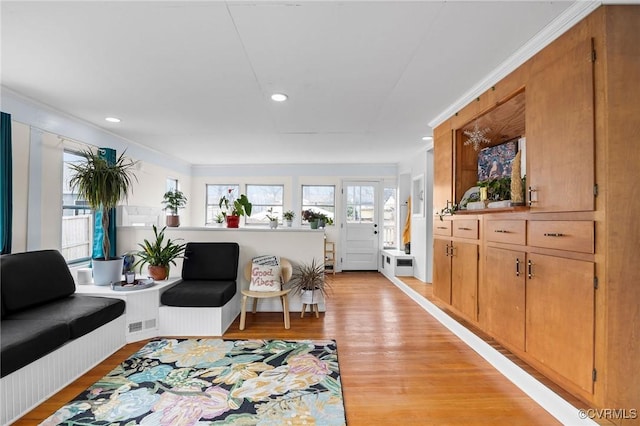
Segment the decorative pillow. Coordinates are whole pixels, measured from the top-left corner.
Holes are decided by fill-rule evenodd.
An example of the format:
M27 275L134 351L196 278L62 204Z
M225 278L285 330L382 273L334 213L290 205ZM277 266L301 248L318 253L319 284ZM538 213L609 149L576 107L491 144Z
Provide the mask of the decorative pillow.
M281 275L280 266L264 265L255 264L252 264L251 274L250 291L257 291L262 292L277 291L281 291Z

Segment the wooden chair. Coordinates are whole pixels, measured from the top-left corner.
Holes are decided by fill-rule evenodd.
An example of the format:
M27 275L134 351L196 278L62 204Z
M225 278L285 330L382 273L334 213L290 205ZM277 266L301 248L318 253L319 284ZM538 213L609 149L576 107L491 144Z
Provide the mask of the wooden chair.
M241 290L242 296L242 303L239 330L245 330L246 312L246 304L249 297L253 298L253 308L252 312L256 314L258 299L263 299L268 298L279 297L282 303L285 329L290 329L290 321L288 299L288 294L291 289L267 292L252 291L248 290ZM289 281L292 275L292 264L286 259L280 257L280 264L282 280L283 285ZM247 281L251 281L251 272L252 262L248 262L244 268L244 276Z

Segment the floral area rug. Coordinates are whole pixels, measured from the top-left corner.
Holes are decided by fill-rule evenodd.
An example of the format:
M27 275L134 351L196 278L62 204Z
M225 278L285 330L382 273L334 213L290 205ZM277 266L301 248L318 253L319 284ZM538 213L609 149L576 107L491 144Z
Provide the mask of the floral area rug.
M119 426L246 425L342 425L346 424L335 341L232 340L212 339L157 339L150 342L104 377L44 421L41 425L98 425Z

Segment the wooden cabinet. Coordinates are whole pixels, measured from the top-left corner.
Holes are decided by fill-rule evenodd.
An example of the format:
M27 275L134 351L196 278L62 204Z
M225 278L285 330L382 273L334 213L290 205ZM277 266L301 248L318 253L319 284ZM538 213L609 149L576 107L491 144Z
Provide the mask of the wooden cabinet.
M434 163L438 165L434 170L433 208L439 211L447 206L447 203L453 203L453 137L452 132L448 126L441 126L434 130Z
M490 266L486 269L486 287L484 291L485 300L480 311L481 321L486 327L489 332L499 340L510 347L523 351L525 350L525 252L489 247L485 251L485 263Z
M539 254L529 253L527 260L526 313L526 351L539 362L550 368L589 393L593 392L594 344L594 292L594 263Z
M434 261L433 268L433 293L436 298L448 304L451 304L451 271L450 240L434 239L434 251L433 257Z
M454 219L434 222L434 233L440 236L434 240L434 267L433 276L434 296L453 307L468 319L473 321L477 321L478 267L479 246L477 242L479 230L478 219ZM452 235L451 239L440 238L448 234Z
M527 185L530 189L528 199L532 212L590 211L594 209L594 160L595 154L594 131L594 95L592 45L591 38L585 38L567 51L563 45L549 47L534 58L531 75L526 88Z
M477 297L478 275L478 245L473 243L451 242L451 305L455 308L467 318L474 321L477 321Z
M466 307L458 291L467 292L477 284L479 311L477 325L572 394L598 408L640 407L639 330L640 270L635 259L640 239L640 227L636 226L640 200L628 191L637 177L638 145L633 143L638 135L640 86L632 78L640 74L640 44L636 35L640 24L640 6L606 4L575 25L495 85L434 129L435 170L434 207L441 210L448 201L459 202L462 192L475 183L473 147L464 145L464 129L477 123L500 131L491 144L522 135L526 136L526 150L527 206L454 215L449 226L434 227L434 249L434 294L459 312ZM471 214L481 218L478 230L480 263L475 263L460 244L472 243L473 229L458 229L455 221L468 219ZM462 271L454 256L459 246L458 255L467 256L470 268L481 272L479 278ZM503 135L502 129L515 121L517 125Z

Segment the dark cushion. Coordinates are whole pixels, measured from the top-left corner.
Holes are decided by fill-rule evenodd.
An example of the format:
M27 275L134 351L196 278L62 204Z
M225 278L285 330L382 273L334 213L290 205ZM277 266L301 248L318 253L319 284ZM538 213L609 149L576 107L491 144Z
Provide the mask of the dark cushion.
M12 312L38 305L69 296L75 292L75 283L63 256L57 250L44 250L31 252L2 255L0 259L0 286L5 319Z
M235 281L237 277L239 254L239 246L237 243L225 242L219 243L187 243L185 251L185 258L183 262L182 276L183 280L218 280Z
M125 311L125 302L119 299L78 295L74 295L69 297L23 311L9 314L2 323L3 329L5 320L30 320L45 319L67 324L70 332L70 338L76 338L84 335L117 318Z
M222 307L236 295L236 281L191 280L187 281L183 280L182 282L164 292L161 297L161 303L164 305L182 307Z
M1 321L0 336L2 347L0 357L0 365L1 377L8 375L51 352L69 340L70 334L68 326L62 322L54 322L50 320L6 320Z

